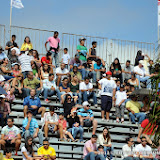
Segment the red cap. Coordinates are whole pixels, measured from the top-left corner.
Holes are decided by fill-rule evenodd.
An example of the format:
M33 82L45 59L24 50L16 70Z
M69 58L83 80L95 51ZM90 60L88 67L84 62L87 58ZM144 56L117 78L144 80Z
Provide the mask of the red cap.
M107 75L112 75L112 72L111 71L107 71L106 74Z

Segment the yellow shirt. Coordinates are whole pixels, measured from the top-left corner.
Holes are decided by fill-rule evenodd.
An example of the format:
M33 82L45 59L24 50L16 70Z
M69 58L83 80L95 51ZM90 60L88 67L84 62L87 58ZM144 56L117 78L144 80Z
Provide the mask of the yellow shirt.
M141 111L138 109L142 108L140 107L140 103L136 102L135 102L131 100L132 101L128 101L126 104L126 108L128 108L135 112L135 113L139 113Z
M44 148L43 146L39 148L38 151L38 155L45 155L56 156L56 154L55 149L49 146L49 148L47 150L45 149Z
M32 49L33 49L32 43L28 44L29 43L23 43L21 47L21 51L23 51L27 50L28 47L30 51Z
M3 160L15 160L13 158L9 158L9 159L4 158Z

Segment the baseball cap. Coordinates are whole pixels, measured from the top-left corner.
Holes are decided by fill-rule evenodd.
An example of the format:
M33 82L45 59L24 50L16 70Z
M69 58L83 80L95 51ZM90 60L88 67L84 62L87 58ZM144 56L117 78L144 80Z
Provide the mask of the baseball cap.
M139 63L142 64L144 63L143 60L140 60Z
M5 98L5 95L0 95L0 98Z
M82 104L82 106L88 106L89 104L89 106L91 105L87 102L89 101L84 101Z
M81 42L82 40L86 40L86 38L82 37L78 40Z
M28 109L27 114L29 113L33 114L33 113L30 109L29 111Z
M107 75L112 75L112 72L111 71L107 71L106 74Z

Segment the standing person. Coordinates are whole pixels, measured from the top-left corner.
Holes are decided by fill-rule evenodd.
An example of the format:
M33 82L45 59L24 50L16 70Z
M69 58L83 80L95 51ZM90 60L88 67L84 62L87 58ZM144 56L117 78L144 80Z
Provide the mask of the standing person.
M105 160L105 158L103 154L98 154L96 143L97 141L97 137L98 139L97 135L92 135L91 139L86 142L84 146L83 153L83 160Z
M24 42L21 47L21 51L31 51L29 50L33 49L33 47L29 36L26 36L24 40Z
M96 53L97 42L95 41L93 41L92 44L92 46L89 50L89 57L91 60L92 61L96 61L97 58Z
M109 114L112 107L112 100L114 100L116 91L116 84L114 80L111 80L112 73L109 70L106 74L106 78L103 78L98 82L99 88L101 91L101 111L102 121L106 120L105 119L104 115L105 115L106 112L106 118L109 123Z
M143 57L142 52L141 50L138 50L137 53L135 60L135 62L134 66L137 66L139 63L139 61L144 59L144 55Z
M65 64L67 69L68 69L70 60L70 56L68 52L68 48L64 48L64 53L62 57L62 63L64 63Z
M8 57L11 53L11 49L14 47L19 48L16 42L15 43L16 37L16 35L12 35L12 38L10 42L9 40L6 44L5 50L8 50Z
M58 37L59 33L56 31L55 30L53 37L49 37L45 44L46 51L48 52L47 45L47 44L49 41L50 49L49 51L52 53L52 60L54 56L56 69L58 67L59 63L59 55L58 54L60 46L60 39Z

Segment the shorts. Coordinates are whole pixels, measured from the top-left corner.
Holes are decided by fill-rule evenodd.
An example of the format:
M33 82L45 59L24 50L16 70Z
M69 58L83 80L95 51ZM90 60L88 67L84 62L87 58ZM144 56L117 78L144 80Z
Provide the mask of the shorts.
M33 115L36 116L38 113L39 108L35 109L32 108L28 108L28 110L31 110Z
M52 133L54 133L54 131L55 125L54 127L50 126L49 127L49 131Z
M93 123L92 121L87 120L85 121L84 122L84 127L92 127Z
M101 110L106 112L110 112L110 111L112 107L112 97L106 95L102 95L101 98Z

